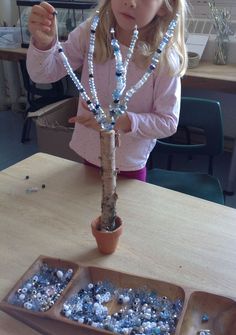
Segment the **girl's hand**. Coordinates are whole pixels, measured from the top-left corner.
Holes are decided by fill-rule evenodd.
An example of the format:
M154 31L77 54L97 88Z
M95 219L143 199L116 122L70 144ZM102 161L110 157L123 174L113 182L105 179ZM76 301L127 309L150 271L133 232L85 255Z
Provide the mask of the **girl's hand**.
M119 117L116 122L115 129L117 131L118 131L122 132L127 133L131 131L131 122L129 118L127 113L125 113Z
M89 115L83 115L72 117L67 121L70 123L75 123L77 122L85 126L86 127L91 128L97 131L100 131L101 129L100 125L97 122L92 114L92 113ZM131 131L131 123L126 113L117 119L115 127L115 130L118 131L126 133Z
M31 34L34 40L35 47L41 50L46 50L50 48L56 35L55 26L55 18L53 14L55 12L55 8L46 2L43 2L38 5L34 5L32 8L31 13L29 17L28 27Z
M89 115L83 115L72 117L67 121L70 123L75 123L77 122L83 125L88 128L91 128L99 132L101 130L100 126L97 122L91 112Z
M86 127L91 128L97 131L100 131L101 129L100 125L97 122L92 114L89 110L87 105L83 100L81 103L84 109L86 109L91 114L82 115L73 117L68 120L69 123L73 123L77 122L85 126ZM126 133L131 131L131 122L127 114L128 113L125 113L117 119L115 127L115 131L119 132L123 132Z

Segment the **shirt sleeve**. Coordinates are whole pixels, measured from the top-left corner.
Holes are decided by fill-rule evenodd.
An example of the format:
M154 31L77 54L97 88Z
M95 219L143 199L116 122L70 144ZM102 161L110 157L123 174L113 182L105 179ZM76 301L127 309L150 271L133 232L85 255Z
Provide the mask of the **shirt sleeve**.
M143 113L137 113L130 111L127 112L129 117L131 121L131 134L139 137L157 139L168 137L172 135L176 132L178 124L180 108L181 88L181 81L180 77L176 76L172 77L166 73L167 69L165 68L159 72L154 81L153 92L153 110Z
M61 56L59 55L58 48L56 42L53 45L49 50L43 51L36 48L33 43L32 38L27 52L27 60L26 62L29 75L32 80L37 83L49 83L57 81L64 77L67 73L65 68L62 62ZM61 43L65 54L67 57L71 66L75 70L82 66L86 51L87 45L87 22L84 22L70 33L67 41Z

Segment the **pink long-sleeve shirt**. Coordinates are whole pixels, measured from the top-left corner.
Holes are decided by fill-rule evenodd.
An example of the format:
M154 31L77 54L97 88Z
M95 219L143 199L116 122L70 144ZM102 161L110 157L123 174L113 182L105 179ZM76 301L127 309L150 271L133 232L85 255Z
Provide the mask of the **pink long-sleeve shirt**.
M131 122L131 131L121 135L121 143L120 147L116 149L116 167L121 171L133 171L138 170L144 167L151 151L155 146L157 138L162 138L170 136L176 131L179 117L181 88L180 78L176 76L170 76L166 67L161 67L158 71L154 71L145 83L131 99L128 105L128 116ZM39 83L48 83L57 81L67 74L58 51L57 44L53 45L51 49L44 51L38 50L34 46L32 41L27 52L27 68L30 76L33 81ZM88 67L87 56L89 44L89 25L86 21L70 33L67 41L62 43L64 51L74 71L83 65L81 80L87 92L89 92L88 77ZM99 132L76 123L70 144L71 148L87 161L100 167L100 149ZM116 85L115 72L115 60L111 59L102 64L94 64L94 78L100 103L104 107L108 107L112 100L112 93ZM130 61L127 77L127 89L134 85L143 75L145 71ZM79 102L77 115L91 112L84 109L83 105ZM124 57L128 49L126 46L121 45L121 51ZM173 60L178 67L178 60L173 56Z

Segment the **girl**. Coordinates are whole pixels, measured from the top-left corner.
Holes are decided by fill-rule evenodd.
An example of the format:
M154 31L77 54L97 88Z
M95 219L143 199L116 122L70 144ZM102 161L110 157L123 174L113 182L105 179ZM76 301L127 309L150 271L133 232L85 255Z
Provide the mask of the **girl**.
M99 14L100 20L96 33L94 76L98 96L102 107L105 111L112 101L112 93L116 85L115 72L115 61L111 45L111 36L110 29L114 26L116 37L120 44L122 56L126 56L135 25L139 28L139 35L132 60L130 61L127 73L127 89L134 85L142 77L151 61L152 55L158 47L166 31L170 21L179 13L178 23L174 35L162 54L157 69L153 71L151 76L130 100L127 111L116 122L115 130L120 132L121 145L116 151L116 165L120 175L145 181L146 177L146 162L158 138L168 137L176 132L179 116L181 90L180 77L185 73L187 62L184 33L184 27L186 0L102 0L99 6ZM66 75L66 71L61 60L56 43L56 28L54 14L55 10L49 3L43 2L39 5L33 6L29 21L29 28L32 37L27 56L27 66L29 74L33 81L40 83L54 82ZM77 116L70 121L76 122L70 146L76 152L89 163L96 166L100 166L99 126L91 112L87 108L85 103L80 99ZM66 42L62 43L63 49L71 65L74 70L82 66L82 72L81 81L87 92L89 92L88 73L88 62L87 55L89 47L89 40L91 17L70 33Z

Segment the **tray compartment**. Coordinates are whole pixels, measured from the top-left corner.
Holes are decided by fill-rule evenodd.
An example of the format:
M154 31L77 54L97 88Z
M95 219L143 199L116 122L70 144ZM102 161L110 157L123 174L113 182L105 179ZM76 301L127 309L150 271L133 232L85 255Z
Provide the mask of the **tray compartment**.
M180 334L183 335L195 334L202 329L209 329L213 335L236 335L236 302L232 299L209 293L196 291L191 294L191 295L188 301L186 312L184 316L182 325L180 330ZM206 322L202 322L202 315L206 313L210 319Z
M7 312L9 310L17 311L25 313L34 315L36 314L40 316L46 316L51 314L56 304L61 300L63 296L73 283L75 279L78 272L79 266L75 263L60 259L43 256L39 256L39 257L29 268L17 282L7 295L5 297L0 304L0 309L1 309ZM54 305L46 311L39 311L29 310L23 307L13 304L14 296L18 289L22 287L24 283L34 276L40 269L45 263L51 268L63 269L64 270L72 269L73 273L72 277L58 299L56 301Z
M89 283L108 282L115 286L116 288L120 288L145 289L149 291L154 291L160 296L166 297L171 300L175 300L180 299L184 302L185 298L185 294L184 290L180 287L173 284L168 283L148 278L135 276L133 275L106 269L94 267L80 267L77 279L73 286L67 292L56 306L54 310L55 315L57 319L71 325L75 325L79 328L92 329L102 334L115 334L110 331L100 329L68 319L68 318L61 314L63 308L63 304L81 289L85 289ZM109 315L117 312L121 309L121 305L117 303L117 301L112 300L106 304Z

